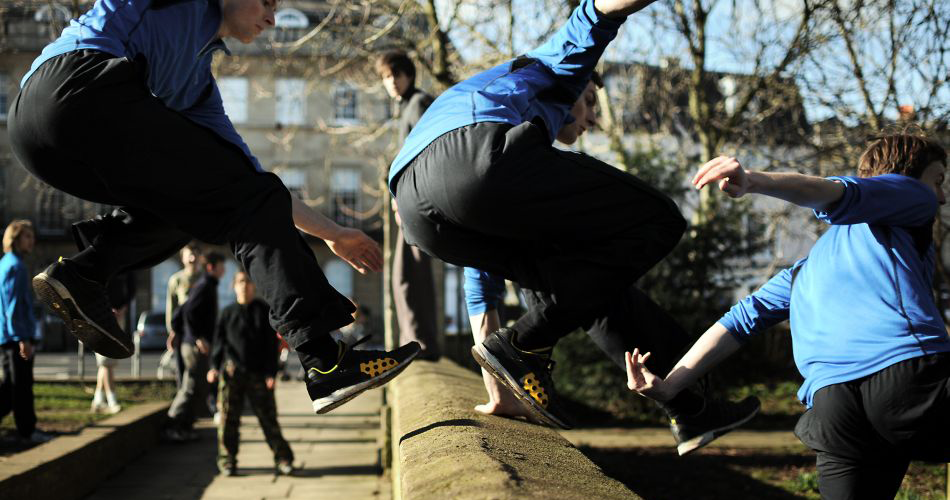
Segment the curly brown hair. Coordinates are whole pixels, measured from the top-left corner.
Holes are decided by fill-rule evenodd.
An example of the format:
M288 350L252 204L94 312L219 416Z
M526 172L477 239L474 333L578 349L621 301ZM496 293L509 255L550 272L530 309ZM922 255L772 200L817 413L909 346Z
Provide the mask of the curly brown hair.
M858 177L871 177L891 173L895 173L919 179L925 168L934 162L939 162L946 166L947 156L946 150L935 141L922 135L906 133L900 133L875 137L860 157L858 169Z

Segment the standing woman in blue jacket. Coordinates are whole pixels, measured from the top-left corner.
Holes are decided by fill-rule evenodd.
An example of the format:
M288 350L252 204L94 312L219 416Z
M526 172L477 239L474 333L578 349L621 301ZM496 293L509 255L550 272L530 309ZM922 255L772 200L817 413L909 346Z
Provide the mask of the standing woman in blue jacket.
M38 296L67 322L76 336L96 352L114 358L132 355L131 335L119 329L107 302L103 284L121 272L149 267L170 257L191 239L228 245L256 282L272 309L271 322L298 351L308 374L308 389L316 412L328 411L399 373L418 349L414 344L394 352L356 351L331 339L329 332L351 322L352 303L331 287L298 229L325 240L333 251L361 272L380 269L381 255L378 245L361 231L338 226L289 193L276 174L265 173L224 113L221 96L210 69L214 51L228 51L223 38L233 38L247 44L273 25L277 0L97 0L90 10L69 24L58 39L46 47L21 82L21 91L10 107L9 127L14 153L32 174L52 186L83 199L121 207L121 213L79 226L83 240L92 243L78 254L54 264L33 279ZM367 374L359 371L359 361L381 364L387 369Z
M0 370L0 420L13 411L17 432L22 440L41 442L48 440L49 436L36 429L37 418L34 407L33 378L34 341L36 326L33 308L33 295L30 289L28 270L23 258L33 251L35 238L32 224L26 220L14 220L8 225L3 234L2 247L4 254L0 261Z
M706 332L664 378L657 377L641 363L648 355L635 351L626 355L629 388L660 401L667 400L742 346L751 337L786 319L790 322L794 360L804 380L797 397L808 408L795 427L796 436L816 452L821 498L832 500L890 499L896 495L911 459L950 462L950 340L932 289L936 259L932 235L934 221L946 200L944 184L947 156L943 147L926 138L909 135L890 135L875 140L861 157L857 177L818 178L801 174L745 171L735 158L719 157L705 164L692 180L696 188L715 183L733 198L756 192L815 210L816 217L830 225L805 258L774 276L759 289L736 304Z
M651 313L630 308L633 283L672 250L685 230L685 222L673 200L646 183L588 155L555 149L552 142L574 143L579 136L596 125L596 86L592 79L597 62L628 16L648 6L654 0L583 0L560 29L540 47L455 85L436 99L410 133L389 172L389 186L396 199L406 241L443 260L517 282L525 292L528 310L512 327L496 330L472 350L477 361L521 399L541 422L566 428L571 425L552 384L550 353L557 340L578 328L606 330L628 349L643 345L649 335L639 335L637 314ZM698 396L686 392L666 405L676 422L692 424L686 442L702 434L730 428L757 412L757 402L750 400L739 408L707 404ZM666 332L656 332L657 363L672 362L686 344L662 337Z

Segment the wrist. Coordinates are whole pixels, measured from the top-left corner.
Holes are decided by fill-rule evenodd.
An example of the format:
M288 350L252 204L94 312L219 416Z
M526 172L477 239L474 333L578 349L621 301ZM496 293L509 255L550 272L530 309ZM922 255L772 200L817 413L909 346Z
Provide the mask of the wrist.
M770 180L767 173L755 171L746 171L746 177L748 182L747 193L762 194L766 186Z

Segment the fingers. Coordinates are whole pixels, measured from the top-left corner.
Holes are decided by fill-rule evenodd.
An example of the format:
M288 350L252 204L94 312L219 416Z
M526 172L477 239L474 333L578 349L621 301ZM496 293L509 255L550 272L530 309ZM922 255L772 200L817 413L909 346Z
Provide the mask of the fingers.
M741 165L734 157L720 156L705 163L697 172L690 182L698 189L699 189L711 182L724 179L741 171Z

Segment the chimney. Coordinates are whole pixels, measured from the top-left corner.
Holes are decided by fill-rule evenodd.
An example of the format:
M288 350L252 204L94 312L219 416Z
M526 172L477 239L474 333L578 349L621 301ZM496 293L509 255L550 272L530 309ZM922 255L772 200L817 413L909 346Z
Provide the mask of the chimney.
M898 107L899 115L898 120L901 122L912 122L915 118L915 110L913 104L907 105L899 105Z

